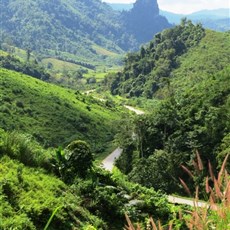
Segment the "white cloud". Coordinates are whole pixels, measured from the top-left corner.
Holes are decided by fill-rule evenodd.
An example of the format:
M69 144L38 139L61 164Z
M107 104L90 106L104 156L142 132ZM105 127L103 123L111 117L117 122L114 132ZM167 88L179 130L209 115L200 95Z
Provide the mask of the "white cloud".
M103 2L114 3L125 3L123 4L133 3L136 1L134 0L102 0Z
M201 10L208 9L230 8L230 0L158 0L158 2L160 9L170 11L170 12L181 13L186 14ZM103 0L104 2L115 3L132 3L136 1L137 0Z
M165 10L177 13L184 13L184 14L206 9L213 9L226 8L230 8L230 1L228 0L185 0L181 1L177 0L158 0L159 7L164 10Z

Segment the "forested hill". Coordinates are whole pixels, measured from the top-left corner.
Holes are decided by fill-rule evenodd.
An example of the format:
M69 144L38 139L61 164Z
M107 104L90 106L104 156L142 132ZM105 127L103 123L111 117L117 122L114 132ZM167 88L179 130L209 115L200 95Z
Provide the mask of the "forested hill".
M1 43L5 43L26 49L31 49L41 54L61 56L65 53L71 53L85 60L97 60L98 57L103 59L104 55L99 55L98 46L117 53L121 53L125 50L134 49L139 47L141 41L139 37L142 33L139 25L136 25L136 21L142 16L137 13L124 17L121 13L114 10L108 5L98 0L82 0L78 1L72 0L64 0L50 1L40 0L36 1L30 0L25 1L17 0L6 0L0 2L1 14L1 23L0 27L1 35ZM152 0L148 2L144 0L138 0L137 3L149 7L148 11L153 13L154 17L147 21L142 21L142 26L150 24L153 25L149 28L145 27L151 35L150 40L154 34L160 30L170 26L164 17L162 26L155 27L161 23L160 19L163 18L154 7L158 9L156 1ZM131 19L127 26L124 20ZM138 4L134 9L138 12Z
M143 185L171 193L181 191L181 185L178 178L183 178L192 192L194 184L202 188L209 162L213 165L213 169L217 171L217 165L221 165L225 156L229 153L230 147L230 68L230 33L223 33L203 29L200 25L194 25L189 21L183 20L181 25L156 35L154 40L146 47L142 47L139 53L132 53L127 56L123 72L109 76L106 80L106 84L110 87L114 94L119 93L131 97L142 97L151 97L155 99L146 115L137 117L132 125L126 124L120 133L119 140L124 151L122 156L117 163L119 168L129 175L130 179ZM198 151L204 164L203 168L199 173L193 161ZM182 169L180 165L187 165L194 175L192 181ZM125 130L135 130L137 137L132 140L132 132L129 133ZM136 102L141 103L141 98L137 98ZM229 164L225 167L229 170Z
M121 52L121 49L112 41L112 37L118 34L121 29L118 23L118 15L108 6L97 0L77 1L72 0L68 1L59 0L55 1L47 1L43 0L35 1L31 0L23 1L18 0L14 1L10 0L5 1L0 3L1 11L1 29L3 32L3 42L10 42L18 47L29 48L40 53L48 53L52 51L56 51L67 52L83 56L87 58L95 56L96 51L93 48L94 43L101 44L105 47L116 52Z
M128 54L125 61L125 65L123 71L114 75L112 74L108 76L105 82L113 94L121 94L130 97L136 96L137 97L142 96L150 98L158 92L159 93L164 86L168 86L173 83L176 79L182 75L184 79L180 78L181 84L187 82L188 84L188 77L192 78L192 77L209 73L211 74L221 70L229 64L229 54L230 50L229 43L229 33L222 33L206 30L204 30L200 24L195 25L190 21L183 19L180 25L157 34L153 40L146 47L142 47L139 52Z

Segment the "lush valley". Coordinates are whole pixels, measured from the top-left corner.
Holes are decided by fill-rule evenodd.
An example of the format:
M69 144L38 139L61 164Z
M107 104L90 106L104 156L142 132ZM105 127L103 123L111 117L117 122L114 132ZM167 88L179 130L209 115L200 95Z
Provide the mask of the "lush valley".
M64 149L45 150L36 142L25 135L15 132L11 133L7 133L1 130L0 137L0 169L1 173L0 180L1 184L0 195L1 204L0 209L1 220L0 225L1 229L82 229L92 230L97 229L122 229L125 222L125 218L124 213L129 213L130 217L135 221L143 221L150 214L167 222L173 215L173 207L167 201L166 196L151 189L147 189L137 184L131 183L116 169L112 175L93 163L92 162L92 153L86 143L81 141L77 141L73 142ZM84 157L87 150L87 161Z
M118 12L99 0L69 1L15 1L7 0L0 4L4 16L0 27L0 171L0 229L64 229L105 230L166 229L185 230L228 229L230 220L230 189L229 174L230 166L228 156L230 150L230 33L207 30L200 24L193 24L190 20L182 19L179 25L172 27L164 17L159 16L159 9L156 0L138 0L129 11ZM110 173L102 168L101 160L118 146L123 149L121 156L112 163L116 165ZM176 196L184 196L186 201L195 197L195 206L177 205ZM200 209L197 199L201 199L209 205ZM144 109L139 115L133 112L135 108ZM138 51L125 53L136 48L142 44ZM124 62L120 60L125 55Z

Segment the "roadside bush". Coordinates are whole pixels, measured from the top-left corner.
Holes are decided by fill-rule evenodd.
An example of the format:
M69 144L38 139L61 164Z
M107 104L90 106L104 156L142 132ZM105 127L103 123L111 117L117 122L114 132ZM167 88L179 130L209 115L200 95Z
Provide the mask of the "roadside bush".
M14 131L10 133L5 132L1 134L0 138L0 153L3 155L7 155L12 158L17 160L26 165L32 167L43 167L47 169L52 166L49 163L49 157L48 155L42 147L29 135L17 132L18 131Z
M93 226L97 229L107 229L100 226L103 226L103 221L99 218L90 214L88 210L80 206L81 198L75 194L72 194L69 187L64 184L63 182L51 175L44 174L43 170L31 168L27 167L20 163L11 159L7 156L3 156L0 160L0 229L22 229L24 230L43 229L56 209L57 211L48 228L49 230L78 229L82 229L82 226L91 224ZM22 170L21 174L22 180L19 181L17 174L20 167Z
M91 168L93 164L93 155L88 144L86 142L79 140L77 140L72 142L67 146L66 150L68 162L68 166L73 170L70 171L72 171L83 177L86 175L87 170Z
M72 142L64 149L63 150L60 146L56 151L56 153L51 160L54 167L55 174L59 176L62 180L69 184L73 183L76 176L78 176L81 178L86 178L89 169L92 169L93 163L94 158L89 146L85 141L77 140Z

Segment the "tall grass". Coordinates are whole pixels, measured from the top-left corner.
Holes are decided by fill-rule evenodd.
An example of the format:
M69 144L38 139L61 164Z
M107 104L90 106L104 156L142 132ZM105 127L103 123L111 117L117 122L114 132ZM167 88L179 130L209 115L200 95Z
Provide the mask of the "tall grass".
M188 212L190 215L186 222L187 225L190 230L210 230L208 229L225 230L230 229L230 178L229 174L226 169L227 161L229 157L229 153L223 162L222 166L217 176L214 175L212 167L209 161L209 176L206 177L205 188L206 192L209 196L209 205L205 208L198 208L198 192L198 186L196 190L195 207L193 211ZM200 161L198 157L198 161Z
M226 165L229 157L229 153L225 158L219 173L215 177L212 167L211 163L209 161L209 176L206 177L205 186L205 190L209 197L209 202L206 207L199 207L199 196L198 198L199 190L198 186L196 189L196 193L194 201L194 207L192 211L188 210L186 211L187 215L182 216L179 212L180 220L181 222L185 222L188 229L191 230L208 230L212 229L219 230L230 230L230 176L226 169ZM170 222L167 226L162 226L160 222L155 223L151 217L149 220L149 225L144 229L153 230L157 230L174 229L173 222ZM135 226L131 221L127 214L124 216L126 217L127 225L125 226L125 230L142 230L145 228L141 228L139 224ZM194 161L194 165L196 166L198 170L202 170L204 167L199 154L197 151L197 162ZM191 176L193 176L192 172L184 166L182 168ZM188 187L185 182L181 180L182 184L187 191Z
M7 155L13 159L16 159L22 163L28 166L33 167L41 167L48 168L49 166L48 151L45 151L30 135L17 132L18 131L14 131L12 132L6 132L1 134L0 153L2 155Z
M146 226L146 229L149 230L172 230L173 228L173 223L171 222L166 226L162 226L161 222L159 220L158 223L155 222L151 216ZM125 226L125 230L141 230L144 228L141 228L140 224L136 224L136 228L132 223L128 215L126 214L125 213L126 222L127 220L127 225Z
M46 227L45 225L44 230L48 230L49 227L54 217L57 212L61 207L60 206L58 207L54 210L47 223L46 222Z

